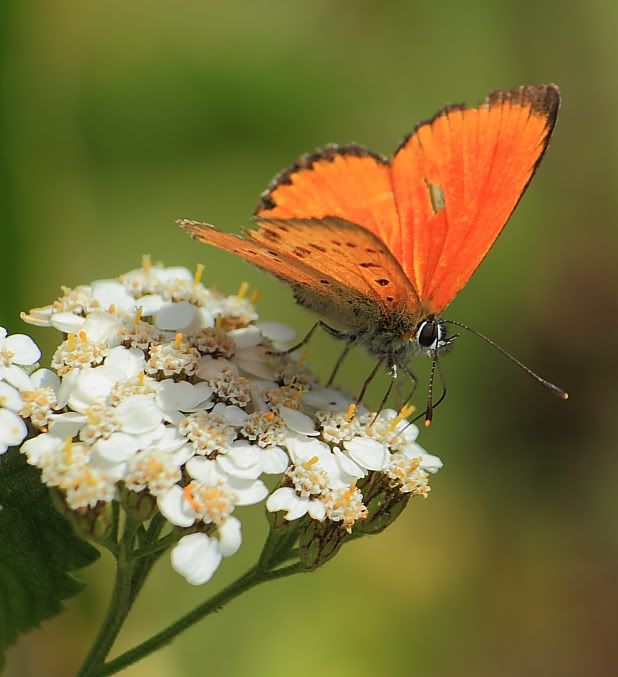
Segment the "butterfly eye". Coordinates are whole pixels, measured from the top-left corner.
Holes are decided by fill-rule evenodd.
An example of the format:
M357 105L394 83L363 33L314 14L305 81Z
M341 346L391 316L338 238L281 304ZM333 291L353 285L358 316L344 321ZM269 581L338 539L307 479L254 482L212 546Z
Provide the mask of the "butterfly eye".
M420 346L424 348L433 348L437 347L441 334L440 328L438 322L434 319L423 321L420 325L416 334L416 338Z

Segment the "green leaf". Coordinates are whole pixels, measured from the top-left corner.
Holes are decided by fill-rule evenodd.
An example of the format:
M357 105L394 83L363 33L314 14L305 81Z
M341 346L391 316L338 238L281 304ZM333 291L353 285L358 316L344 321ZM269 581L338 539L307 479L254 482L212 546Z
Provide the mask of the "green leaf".
M76 594L83 588L83 584L67 573L93 563L99 556L98 550L78 537L71 526L52 506L48 489L40 482L40 471L26 463L25 458L15 448L0 457L0 665L2 664L6 648L16 641L19 635L36 627L43 621L56 615L64 609L62 601Z

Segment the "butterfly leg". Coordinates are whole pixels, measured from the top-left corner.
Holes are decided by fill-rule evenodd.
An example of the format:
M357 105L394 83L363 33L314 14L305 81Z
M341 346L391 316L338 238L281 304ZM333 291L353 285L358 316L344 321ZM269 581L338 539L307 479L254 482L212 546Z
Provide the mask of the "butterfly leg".
M361 389L361 391L356 399L355 404L356 407L362 402L365 395L368 387L371 382L374 378L378 370L383 363L383 360L378 360L374 367L365 380Z
M418 380L416 376L406 364L400 366L404 372L408 377L412 383L412 388L409 394L402 404L406 405L412 398L416 390L418 384Z
M271 351L270 355L287 355L292 353L299 349L308 343L318 327L322 327L326 332L335 338L342 340L352 341L356 338L349 334L333 328L328 325L321 320L318 320L300 342L290 348L283 351Z
M378 417L381 412L385 406L397 379L397 365L392 365L390 370L391 372L391 379L388 387L386 392L381 401L373 419L370 426L374 424Z
M346 345L336 362L329 378L326 384L326 388L331 386L342 363L345 358L350 350L350 345Z

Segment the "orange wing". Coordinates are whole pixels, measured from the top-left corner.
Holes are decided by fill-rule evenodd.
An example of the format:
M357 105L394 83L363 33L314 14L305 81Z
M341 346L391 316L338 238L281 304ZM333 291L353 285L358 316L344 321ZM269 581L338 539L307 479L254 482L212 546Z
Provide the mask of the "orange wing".
M320 219L270 219L256 218L258 231L245 230L245 238L221 231L207 224L193 221L179 221L180 225L197 239L239 255L249 262L275 275L292 286L298 301L353 330L379 325L388 328L389 323L398 325L404 334L406 329L413 332L414 326L406 326L417 317L418 300L412 287L401 267L379 238L364 228L334 217Z
M278 176L264 194L256 212L260 216L283 218L316 218L335 216L363 226L381 239L403 268L424 310L438 314L449 304L465 284L500 233L528 184L546 149L556 118L560 100L558 89L554 84L496 91L479 107L449 106L421 125L401 144L391 163L359 146L332 146L303 157L293 166Z
M390 167L386 159L358 145L339 146L331 145L303 156L294 165L277 176L265 192L255 212L256 216L278 218L320 218L328 216L335 216L364 227L382 240L397 258L397 242L399 238L399 219L392 187Z
M432 312L439 314L455 297L480 263L502 230L526 188L545 151L556 119L560 100L558 87L552 85L496 91L478 108L447 107L429 121L421 124L401 145L392 162L392 178L400 222L401 253L398 258L423 302Z

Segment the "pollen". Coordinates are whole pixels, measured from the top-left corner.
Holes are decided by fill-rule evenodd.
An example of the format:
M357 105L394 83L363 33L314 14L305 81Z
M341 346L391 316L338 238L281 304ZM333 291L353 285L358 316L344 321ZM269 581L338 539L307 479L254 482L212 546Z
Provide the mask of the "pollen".
M236 295L236 296L240 301L240 299L244 299L248 292L250 287L249 283L245 281L246 282L242 282Z
M326 510L326 515L331 521L340 522L347 532L351 533L353 525L359 520L367 518L368 513L368 509L363 503L363 497L361 491L353 484L346 488L330 489L322 494L321 498Z
M285 474L291 481L295 490L302 498L319 495L328 488L328 476L326 471L319 467L319 458L316 455L301 465L294 466L288 469Z
M391 480L391 486L398 489L402 493L414 496L422 496L426 498L430 491L429 480L429 474L420 467L421 461L421 457L409 458L402 452L397 452L391 456L391 461L386 473Z
M228 425L219 417L211 413L200 411L185 417L178 426L179 432L187 436L192 443L197 454L213 459L220 453L226 453L237 436L234 428Z
M238 499L236 494L221 480L213 484L203 484L197 481L193 481L183 489L184 496L204 523L208 524L213 523L220 527L224 523L233 511Z
M69 466L72 462L73 458L73 443L71 437L66 437L63 448L64 460L65 465Z
M251 294L249 298L249 302L254 305L259 299L261 295L261 292L257 289L255 289Z
M150 273L152 269L152 265L151 258L150 254L144 254L142 257L142 267L143 269L146 273Z
M194 275L193 282L194 286L197 287L200 283L202 279L203 274L205 267L203 264L199 263L198 265L197 263L196 270Z
M258 412L251 413L246 421L240 429L242 436L251 441L254 441L260 448L265 448L280 444L285 441L287 434L287 429L283 419L272 411L269 411L264 413Z
M348 422L352 420L354 417L356 413L358 407L355 403L351 403L348 407L346 411L345 417Z
M387 430L389 433L394 431L397 427L401 421L402 421L412 414L415 410L414 406L409 404L405 404L401 409L395 418L393 418L388 427Z

